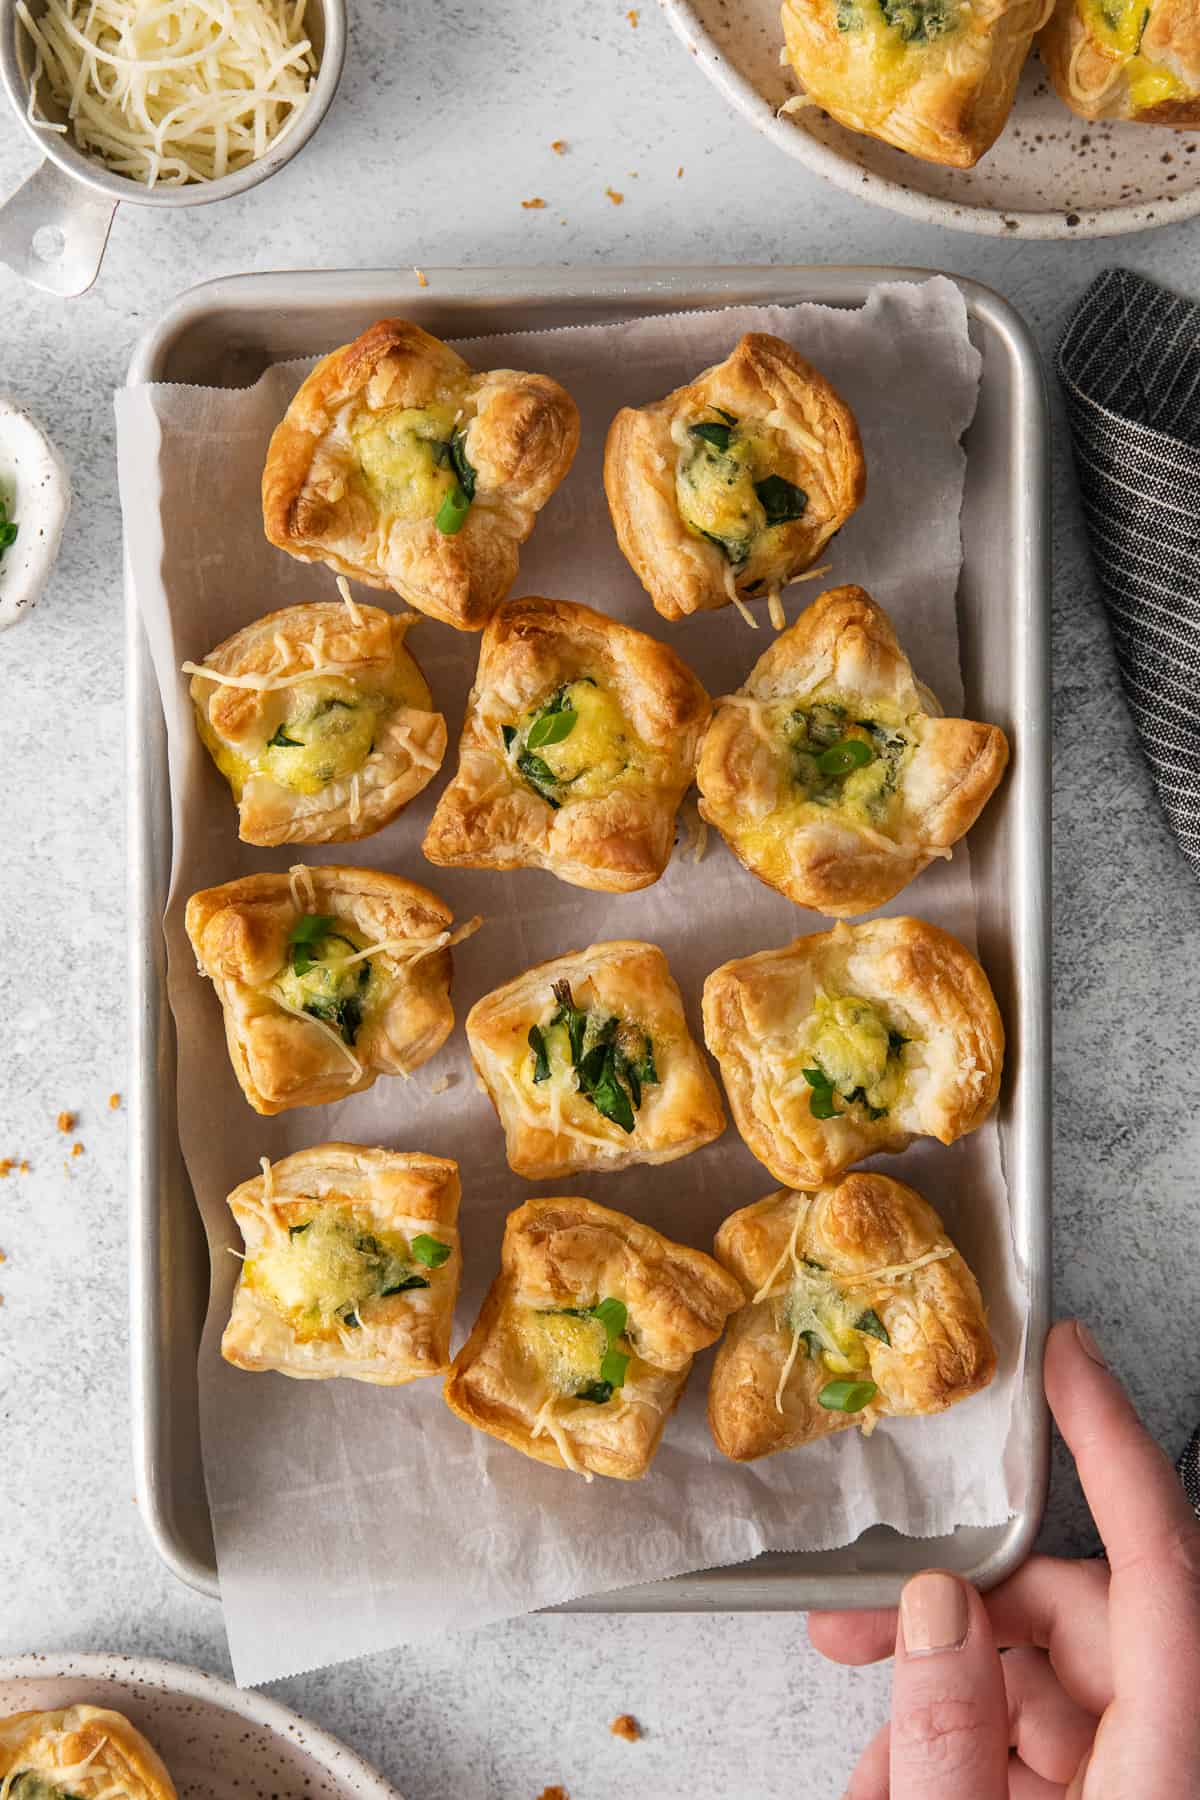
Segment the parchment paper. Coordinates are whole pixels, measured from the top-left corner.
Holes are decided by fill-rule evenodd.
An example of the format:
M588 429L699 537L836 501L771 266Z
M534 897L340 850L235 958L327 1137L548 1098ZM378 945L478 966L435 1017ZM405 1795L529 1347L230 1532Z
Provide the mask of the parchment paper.
M718 1456L703 1421L710 1354L700 1358L650 1474L642 1483L585 1482L537 1464L460 1423L442 1404L437 1380L391 1391L345 1381L306 1383L228 1368L217 1352L238 1265L224 1195L269 1157L334 1138L453 1155L462 1164L465 1276L454 1341L459 1344L495 1271L504 1215L532 1192L556 1192L507 1169L498 1122L472 1079L462 1030L408 1083L385 1079L349 1102L260 1120L245 1103L228 1064L216 996L197 971L181 922L187 896L200 887L300 859L384 866L426 883L486 926L455 954L454 1002L459 1021L480 994L547 956L611 937L648 938L664 947L697 1031L701 980L717 963L828 925L772 893L739 868L713 832L702 863L680 845L659 884L627 897L585 893L540 872L441 871L423 862L420 837L456 756L398 822L363 844L298 853L241 846L231 796L196 739L181 666L266 610L334 593L332 576L269 547L260 528L259 479L268 437L308 365L274 366L249 390L149 386L118 393L119 460L129 566L152 649L167 718L174 827L173 885L166 920L170 996L179 1038L179 1117L183 1151L213 1250L213 1299L199 1362L204 1459L233 1664L239 1681L252 1683L625 1584L750 1558L767 1549L833 1547L882 1520L914 1536L1002 1522L1020 1500L1004 1458L1026 1305L1010 1242L1006 1192L994 1125L948 1149L927 1141L880 1163L927 1193L982 1281L1001 1364L991 1388L938 1419L884 1422L869 1442L854 1432L743 1468ZM860 581L888 608L920 674L952 714L962 706L955 611L964 458L958 442L975 408L979 368L958 289L940 279L878 289L864 310L749 308L476 341L459 346L475 365L542 369L564 382L582 409L579 459L526 546L515 591L585 601L671 641L715 695L736 687L772 637L764 607L752 632L732 608L670 626L656 615L616 548L600 482L604 433L617 405L649 401L723 357L747 328L789 338L849 399L861 424L869 469L867 502L832 547L830 576L787 592L788 618L834 581ZM561 1183L704 1249L723 1217L776 1187L730 1127L720 1141L676 1164ZM478 641L428 620L409 637L456 741ZM975 913L966 846L927 872L888 909L935 919L973 946Z

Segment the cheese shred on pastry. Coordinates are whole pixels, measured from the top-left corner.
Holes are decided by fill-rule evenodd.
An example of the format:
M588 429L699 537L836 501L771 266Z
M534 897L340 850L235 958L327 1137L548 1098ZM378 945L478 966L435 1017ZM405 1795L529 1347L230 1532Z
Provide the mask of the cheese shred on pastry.
M678 1244L628 1217L581 1198L530 1200L507 1218L499 1273L444 1388L446 1402L458 1417L534 1459L581 1475L633 1480L646 1475L669 1417L682 1395L695 1354L713 1343L744 1298L739 1283L705 1254Z
M662 616L672 619L733 604L755 625L746 600L768 598L777 613L779 591L811 565L865 497L866 471L858 428L851 410L822 375L784 341L769 334L745 334L727 359L656 403L618 412L608 432L603 469L606 493L620 548Z
M245 1243L245 1254L221 1348L225 1360L246 1371L274 1370L298 1380L344 1377L380 1385L398 1385L446 1371L461 1265L457 1220L461 1188L455 1161L420 1154L329 1142L270 1163L264 1157L262 1174L239 1185L227 1200Z
M157 1752L130 1721L115 1711L79 1703L59 1711L21 1711L0 1720L0 1800L177 1800L176 1789Z
M917 682L886 614L861 587L842 587L825 592L766 650L738 692L718 701L701 749L697 779L701 813L751 872L798 904L838 917L871 911L896 895L935 858L950 858L952 845L971 827L1000 782L1008 760L1007 739L997 726L939 716L931 693Z
M976 1279L947 1236L939 1216L914 1189L880 1174L857 1171L814 1192L781 1191L728 1217L716 1237L715 1257L741 1281L747 1303L733 1318L715 1359L708 1397L709 1424L719 1450L736 1461L751 1460L802 1445L856 1425L868 1436L881 1417L933 1415L971 1396L990 1383L997 1364Z
M984 1124L998 1096L1004 1053L1004 1029L989 982L978 962L957 939L936 926L911 918L882 918L798 939L791 944L727 963L708 976L702 998L707 1046L718 1060L735 1123L748 1148L778 1180L796 1188L819 1186L870 1154L902 1151L918 1135L949 1144Z
M694 775L699 742L711 709L706 691L673 651L649 637L583 605L528 596L500 606L485 630L460 743L458 771L440 798L424 842L425 856L438 865L492 868L542 867L572 885L613 893L640 889L659 879L671 855L677 810Z
M193 895L186 906L186 928L202 972L212 980L222 1005L232 1067L252 1108L268 1116L297 1106L330 1103L372 1086L378 1075L406 1076L436 1053L454 1026L450 996L453 945L479 927L479 918L453 930L451 910L428 889L388 873L331 865L245 877Z
M294 606L266 615L213 649L200 665L185 664L199 734L237 801L240 839L258 845L342 842L366 837L391 821L432 779L445 754L446 730L421 671L403 643L414 615L391 616L377 607L334 602Z
M516 577L519 547L530 537L537 515L568 472L580 438L578 412L568 393L547 376L502 369L476 373L453 349L411 322L387 318L323 359L306 377L270 441L262 481L264 527L269 541L301 560L319 562L377 588L389 588L417 609L461 630L479 630Z
M969 169L986 153L1005 126L1032 39L1046 15L1046 0L783 0L782 19L787 57L806 97L847 128L881 139L924 161Z

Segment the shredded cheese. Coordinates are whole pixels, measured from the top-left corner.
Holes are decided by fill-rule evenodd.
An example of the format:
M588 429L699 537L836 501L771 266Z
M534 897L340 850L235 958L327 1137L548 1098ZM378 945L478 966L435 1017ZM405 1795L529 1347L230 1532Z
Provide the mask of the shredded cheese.
M48 0L36 20L25 0L17 0L16 16L35 49L28 114L36 124L71 132L80 149L118 173L151 187L215 181L260 159L300 117L309 98L318 62L304 28L305 0L114 0ZM43 98L67 113L67 125L44 116Z
M344 576L338 575L336 579L336 585L341 598L346 606L353 624L360 629L364 624L363 616L359 607L352 596L348 583Z
M357 771L351 775L350 786L350 794L348 812L350 825L356 825L361 817L361 780L360 775Z
M814 107L819 107L819 102L805 92L793 96L785 102L778 108L777 117L781 118L794 116L804 110ZM781 54L786 63L787 54L785 49Z
M768 615L773 628L778 632L783 630L786 626L786 615L783 607L780 587L772 586L769 592L768 601Z
M346 665L314 662L309 667L284 669L262 674L249 673L240 675L227 674L208 665L186 661L180 665L182 672L225 686L259 692L275 691L293 686L300 682L328 675L345 676ZM311 655L314 647L306 644L301 647ZM277 649L282 641L277 634L276 643Z
M737 609L747 624L753 629L758 629L758 624L737 590L735 572L732 566L726 562L723 571L725 589L729 599Z
M589 1484L594 1478L591 1472L582 1469L575 1457L568 1437L562 1426L553 1416L553 1409L556 1403L556 1396L551 1396L541 1407L531 1427L531 1438L536 1439L542 1435L548 1435L552 1440L566 1468L571 1472L582 1475Z
M345 1057L352 1070L355 1082L360 1079L364 1071L363 1066L351 1048L335 1030L324 1021L285 1000L278 992L272 991L270 998L282 1010L321 1032Z
M289 869L289 887L292 901L298 912L316 912L316 894L311 872L306 865L296 864Z
M346 967L380 953L388 954L395 960L412 964L444 948L452 947L472 936L483 924L482 916L477 915L452 931L447 929L428 937L399 937L380 940L343 959L342 967Z
M440 767L440 760L423 752L413 741L411 728L401 721L394 721L390 727L389 735L395 737L415 766L434 772Z

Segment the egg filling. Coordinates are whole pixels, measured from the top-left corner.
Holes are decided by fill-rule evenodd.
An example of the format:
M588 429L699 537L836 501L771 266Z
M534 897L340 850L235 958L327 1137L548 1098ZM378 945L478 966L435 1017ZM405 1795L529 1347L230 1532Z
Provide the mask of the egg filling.
M675 485L677 510L688 531L717 545L735 570L746 565L762 533L801 517L809 504L807 493L775 472L781 454L769 427L739 421L736 416L720 408L711 408L706 416L688 424L676 420L671 433L679 448Z
M870 1002L856 996L835 996L819 991L812 1012L802 1029L802 1077L811 1091L809 1103L813 1118L828 1119L852 1109L861 1109L871 1121L886 1117L900 1098L904 1081L904 1048L911 1040L891 1026Z
M288 1011L308 1015L335 1031L345 1045L353 1047L381 983L373 978L372 961L360 954L364 947L359 934L342 921L331 916L303 915L292 929L287 945L287 963L266 991Z
M545 1309L526 1307L520 1309L517 1324L518 1338L552 1399L576 1399L598 1405L607 1404L624 1385L633 1352L627 1333L628 1319L625 1303L608 1297L591 1308Z
M570 800L598 798L618 786L645 785L649 750L629 724L613 694L593 677L583 676L561 686L537 707L501 727L501 736L507 757L521 779L555 810Z
M454 535L462 527L475 494L476 473L465 454L465 430L458 430L462 407L451 403L436 403L424 408L398 408L380 414L363 408L350 423L349 433L362 479L371 497L389 521L413 523L431 519L442 535Z
M285 1235L252 1254L244 1264L242 1280L246 1287L261 1296L288 1324L298 1342L336 1339L363 1326L363 1308L369 1301L431 1286L431 1272L450 1255L449 1247L422 1233L410 1242L400 1233L380 1229L343 1196L333 1195L313 1204L312 1215L289 1225ZM303 1210L305 1201L290 1201L291 1210Z
M1078 0L1081 16L1092 35L1115 65L1114 74L1124 72L1131 104L1135 111L1145 111L1186 93L1185 84L1169 70L1142 53L1142 45L1152 8L1144 0Z

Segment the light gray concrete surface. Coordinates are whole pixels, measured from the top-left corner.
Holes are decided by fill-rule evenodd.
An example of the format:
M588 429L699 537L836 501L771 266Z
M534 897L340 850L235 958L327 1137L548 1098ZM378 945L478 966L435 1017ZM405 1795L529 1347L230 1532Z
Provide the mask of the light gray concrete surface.
M1071 302L1097 269L1119 262L1194 291L1200 286L1200 222L1120 241L1036 246L928 229L844 197L780 156L724 110L651 4L632 27L623 0L353 2L350 56L336 110L312 147L280 177L241 200L182 214L120 211L99 285L83 300L54 303L0 268L3 321L0 381L45 420L72 466L77 499L57 577L36 615L0 639L0 751L6 827L0 898L7 957L0 1155L30 1160L0 1184L0 1650L114 1648L227 1668L218 1607L178 1586L157 1564L136 1517L129 1466L126 1355L125 1115L107 1100L127 1090L120 555L111 398L137 336L179 290L204 278L251 269L474 263L890 262L944 267L991 283L1023 313L1048 352ZM1161 818L1124 704L1085 549L1061 430L1055 455L1056 1304L1088 1316L1163 1443L1176 1447L1200 1411L1200 1358L1180 1323L1199 1307L1194 1049L1200 1005L1200 895ZM278 1692L374 1759L412 1800L530 1800L557 1781L577 1800L637 1790L667 1800L840 1794L857 1748L886 1711L886 1672L834 1670L811 1652L801 1618L541 1618L288 1681ZM1093 1546L1073 1475L1059 1456L1043 1545L1070 1554ZM0 128L0 191L11 190L33 165L29 149L8 120ZM638 1747L609 1738L608 1720L629 1708L649 1730ZM79 1113L73 1134L55 1129L61 1108Z

